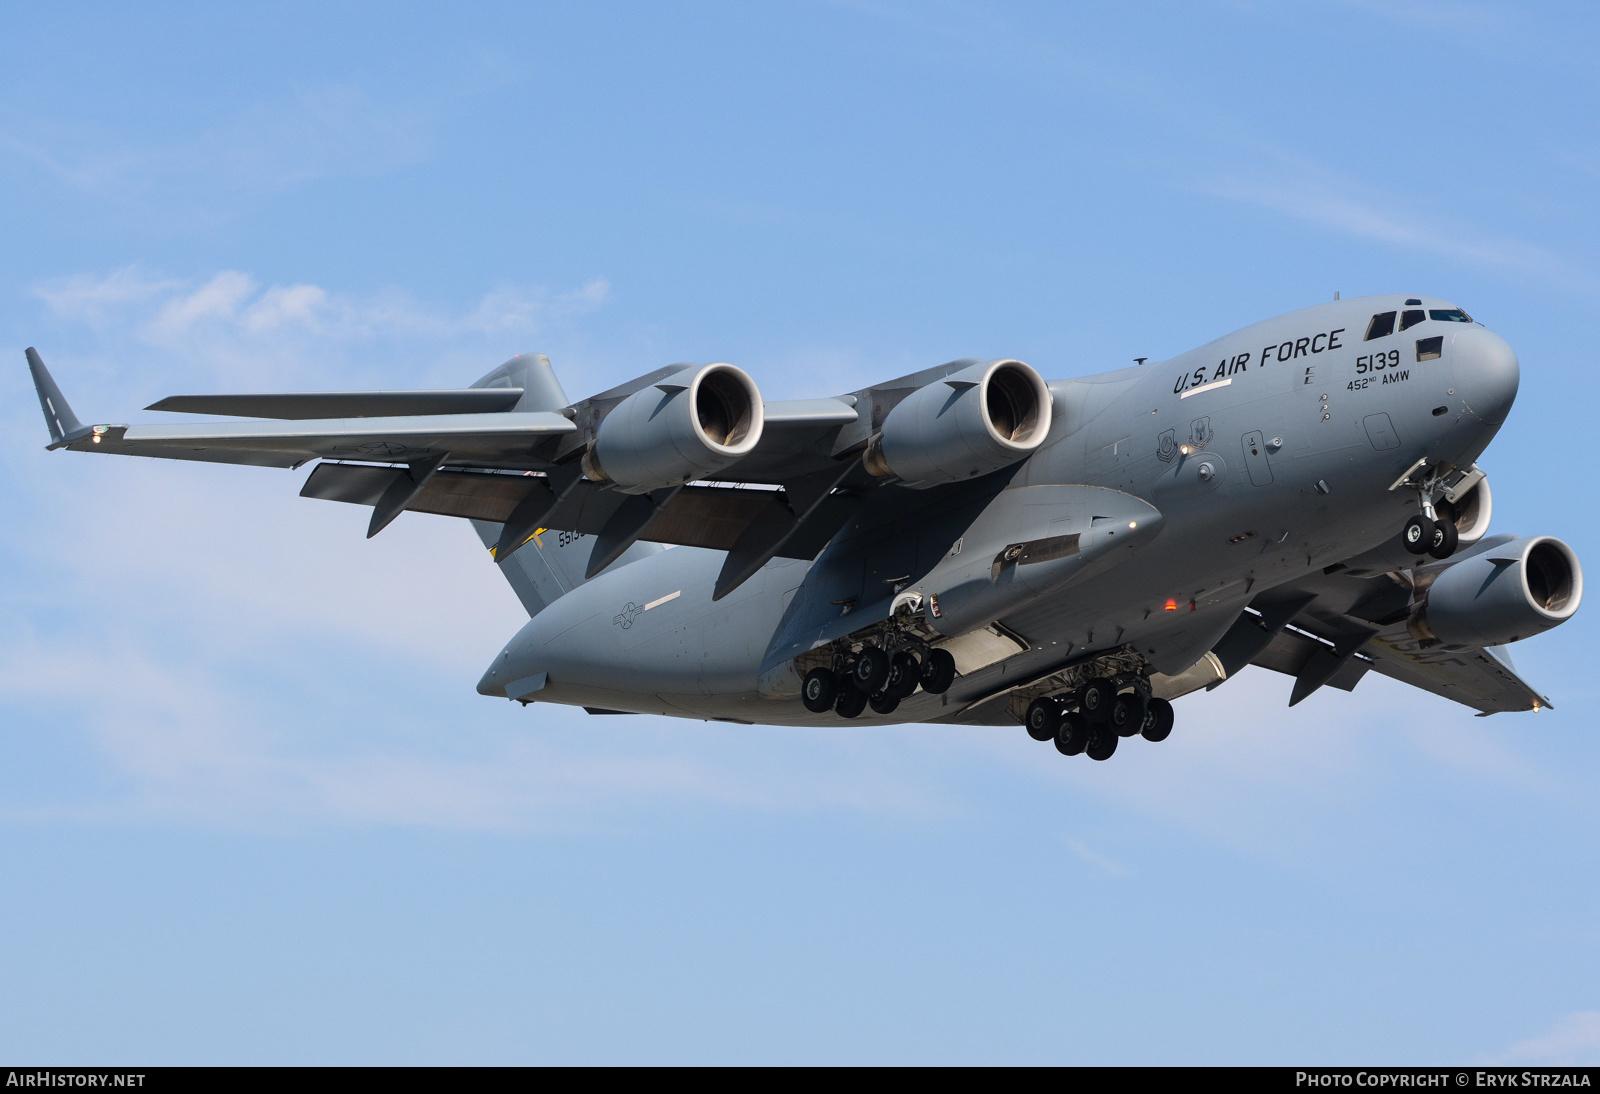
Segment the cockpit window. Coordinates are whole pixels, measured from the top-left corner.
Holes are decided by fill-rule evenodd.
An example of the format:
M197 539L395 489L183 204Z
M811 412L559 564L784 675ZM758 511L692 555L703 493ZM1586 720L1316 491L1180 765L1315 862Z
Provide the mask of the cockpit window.
M1434 336L1417 340L1416 345L1416 360L1420 362L1438 359L1442 356L1443 336Z
M1437 321L1472 323L1472 318L1460 309L1434 309L1429 312L1430 319Z
M1364 340L1371 340L1393 334L1395 327L1396 312L1391 311L1373 316L1369 324Z
M1404 331L1417 324L1424 321L1427 317L1424 310L1405 310L1401 316L1400 330Z

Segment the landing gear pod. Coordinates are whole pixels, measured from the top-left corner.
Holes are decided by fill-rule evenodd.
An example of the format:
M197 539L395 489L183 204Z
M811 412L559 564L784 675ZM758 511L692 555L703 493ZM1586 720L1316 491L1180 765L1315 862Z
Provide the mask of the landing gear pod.
M582 464L588 478L613 483L625 493L640 493L685 483L728 467L751 452L760 440L764 422L763 402L756 385L744 371L728 364L719 363L685 369L627 397L604 418Z
M1550 536L1513 539L1437 569L1408 627L1415 638L1436 640L1447 645L1477 647L1504 645L1554 628L1575 614L1582 596L1582 571L1574 552L1563 542Z
M1052 420L1052 397L1043 379L1028 365L1014 359L976 364L917 390L897 405L884 420L882 432L867 449L866 468L877 477L894 477L915 488L927 488L992 472L1018 462L1039 448L1049 433Z

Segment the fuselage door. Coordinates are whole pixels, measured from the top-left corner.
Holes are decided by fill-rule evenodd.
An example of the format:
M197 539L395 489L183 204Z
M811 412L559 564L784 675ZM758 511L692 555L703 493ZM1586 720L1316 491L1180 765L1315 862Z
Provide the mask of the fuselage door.
M1254 486L1264 486L1273 482L1273 476L1268 460L1263 434L1259 431L1253 431L1243 435L1242 442L1244 461L1250 478Z

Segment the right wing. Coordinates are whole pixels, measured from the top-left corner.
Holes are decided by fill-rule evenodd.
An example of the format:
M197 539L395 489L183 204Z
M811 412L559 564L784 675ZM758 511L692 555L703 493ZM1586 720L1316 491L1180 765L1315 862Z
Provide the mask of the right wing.
M1229 675L1251 663L1296 677L1291 706L1325 684L1351 691L1367 671L1373 671L1488 714L1550 708L1550 701L1519 676L1505 647L1453 648L1415 638L1407 630L1413 594L1406 574L1371 574L1334 568L1262 592L1214 650Z

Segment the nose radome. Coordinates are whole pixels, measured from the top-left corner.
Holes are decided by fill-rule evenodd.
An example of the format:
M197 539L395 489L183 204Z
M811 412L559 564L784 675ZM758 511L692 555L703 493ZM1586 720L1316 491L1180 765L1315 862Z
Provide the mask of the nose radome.
M1452 369L1462 399L1472 414L1487 424L1497 426L1504 422L1514 401L1519 386L1520 370L1516 354L1505 340L1488 330L1475 327L1457 332L1454 339Z

